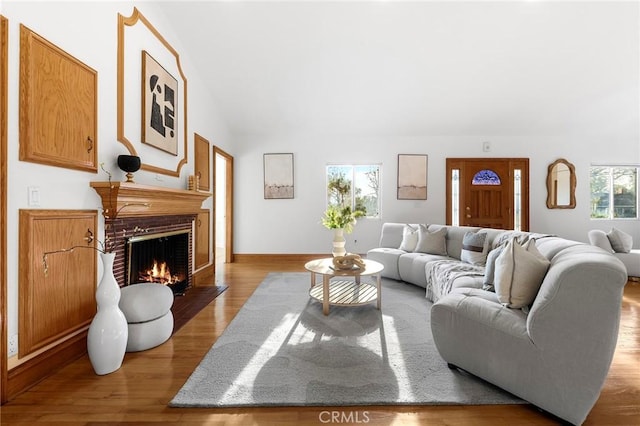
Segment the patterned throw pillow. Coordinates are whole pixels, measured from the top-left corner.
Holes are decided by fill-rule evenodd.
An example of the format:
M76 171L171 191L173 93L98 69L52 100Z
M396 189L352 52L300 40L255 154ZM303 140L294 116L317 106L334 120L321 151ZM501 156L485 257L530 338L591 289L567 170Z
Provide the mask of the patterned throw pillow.
M461 261L475 265L485 265L487 259L488 247L488 237L486 232L468 232L464 235L462 244L461 257Z
M409 252L413 252L418 242L418 228L410 225L406 224L403 229L403 235L401 244L399 249Z
M536 247L534 240L529 240L524 247L512 239L507 244L496 260L495 279L495 291L500 303L510 308L518 309L526 307L533 303L536 297L550 264L549 260L540 253Z
M446 242L447 228L443 227L434 231L429 231L425 225L419 225L419 236L417 245L414 251L423 253L439 255L447 255Z

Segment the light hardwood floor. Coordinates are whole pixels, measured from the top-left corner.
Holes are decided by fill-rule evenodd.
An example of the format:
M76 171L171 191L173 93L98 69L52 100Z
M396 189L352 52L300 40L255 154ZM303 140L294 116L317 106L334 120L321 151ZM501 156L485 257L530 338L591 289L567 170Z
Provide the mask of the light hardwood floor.
M228 285L229 289L204 309L165 344L145 352L127 354L122 369L105 376L95 376L86 355L0 408L1 424L37 424L92 425L106 424L227 425L311 425L334 424L404 425L554 425L559 421L529 406L396 406L326 408L312 407L239 409L181 409L167 407L168 403L183 384L213 343L269 271L303 271L302 262L287 261L276 265L258 262L229 264L219 268L218 282ZM600 398L584 425L640 425L640 283L629 282L625 288L619 339L614 361Z

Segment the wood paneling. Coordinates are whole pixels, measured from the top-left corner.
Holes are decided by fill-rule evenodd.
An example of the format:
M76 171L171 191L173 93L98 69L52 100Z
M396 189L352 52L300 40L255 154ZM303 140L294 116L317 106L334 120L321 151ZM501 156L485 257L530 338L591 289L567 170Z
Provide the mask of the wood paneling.
M97 172L97 72L21 24L20 34L20 160L68 168Z
M195 225L195 269L197 270L209 264L210 254L210 240L211 236L210 227L210 211L207 209L202 209L198 214Z
M266 262L225 264L218 268L217 279L230 287L185 325L164 344L147 351L127 354L121 369L107 376L96 376L86 355L77 360L2 407L2 424L52 424L96 424L101 423L183 425L217 424L222 425L321 425L320 416L322 412L330 411L368 413L369 425L449 425L465 426L523 425L540 426L561 424L558 420L529 405L447 406L402 406L297 407L229 408L169 408L168 403L178 391L251 294L268 273L274 271L304 272L304 262L294 261ZM635 425L640 415L638 400L640 390L640 326L637 320L640 309L640 284L629 283L625 286L618 345L611 368L598 401L586 420L584 426Z
M208 140L197 134L194 134L194 147L195 157L194 161L195 165L194 167L196 176L199 178L199 185L198 190L209 192L211 188L210 165L211 161L210 154L210 144Z
M6 252L7 242L7 177L7 116L8 98L7 94L8 58L8 20L0 14L0 312L0 403L5 402L7 398L7 338L7 283Z
M97 223L97 210L20 210L19 217L20 234L19 247L21 255L19 265L19 357L23 357L88 325L96 312L95 296L97 273L96 267L97 251L93 249L82 249L94 247L95 241L88 243L87 234L96 235ZM43 259L44 252L78 247L70 251L48 255L46 268Z

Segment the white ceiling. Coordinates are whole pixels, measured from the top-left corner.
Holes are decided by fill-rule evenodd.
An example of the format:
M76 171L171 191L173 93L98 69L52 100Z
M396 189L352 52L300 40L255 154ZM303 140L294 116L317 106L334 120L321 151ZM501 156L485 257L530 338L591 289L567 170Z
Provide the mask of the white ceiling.
M429 135L538 134L579 131L596 132L637 124L638 98L638 5L633 2L557 2L532 0L487 2L434 1L266 2L159 2L177 31L191 61L197 66L234 135L255 135L312 132L323 134Z

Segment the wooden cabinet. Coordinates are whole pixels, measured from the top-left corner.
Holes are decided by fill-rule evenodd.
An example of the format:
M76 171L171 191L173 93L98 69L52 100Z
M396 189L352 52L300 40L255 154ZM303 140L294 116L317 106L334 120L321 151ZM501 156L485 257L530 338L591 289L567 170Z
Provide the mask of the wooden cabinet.
M195 173L199 178L199 190L208 192L210 189L210 144L208 140L195 133L194 137L195 165L194 164Z
M97 275L96 264L98 251L79 247L92 247L97 243L93 240L97 227L97 210L19 210L19 249L21 254L19 264L19 356L22 357L76 331L90 323L96 312L95 296ZM43 256L45 252L76 247L73 251L51 254L46 257L46 269Z
M201 209L196 218L195 235L195 269L197 270L209 264L210 240L210 210L206 209Z
M97 72L27 28L21 24L20 29L20 143L19 156L20 160L68 168L97 172Z

